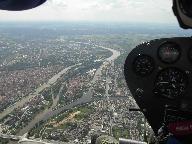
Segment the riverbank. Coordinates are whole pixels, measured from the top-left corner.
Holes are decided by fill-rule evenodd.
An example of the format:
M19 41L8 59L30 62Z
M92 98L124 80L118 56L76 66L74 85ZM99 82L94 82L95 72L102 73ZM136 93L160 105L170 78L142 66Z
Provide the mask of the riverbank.
M56 110L51 109L51 108L44 111L39 114L24 128L18 133L18 135L22 135L26 133L30 130L38 123L41 121L45 121L57 114L61 113L61 112L72 108L78 105L84 104L92 101L92 97L93 93L92 91L92 87L90 87L90 88L87 93L86 93L79 99L75 101L70 104L60 108ZM102 69L108 65L108 63L110 63L116 59L120 56L120 52L116 50L109 48L108 48L101 46L95 45L98 47L109 50L110 51L113 53L110 57L105 59L103 63L96 71L93 78L90 83L92 85L98 80L101 75L101 73Z

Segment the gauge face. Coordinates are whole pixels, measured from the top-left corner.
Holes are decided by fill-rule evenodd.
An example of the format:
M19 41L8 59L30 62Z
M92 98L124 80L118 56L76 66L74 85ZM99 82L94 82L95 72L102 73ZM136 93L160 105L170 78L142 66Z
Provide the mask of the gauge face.
M167 63L173 63L177 61L180 57L181 53L181 51L178 45L174 43L168 42L163 44L159 47L158 51L158 55L161 61Z
M144 55L139 55L135 60L133 64L133 69L136 74L140 76L146 76L150 74L151 74L151 73L154 69L154 61L150 56Z
M187 75L183 72L180 70L176 68L168 68L166 69L161 71L157 77L156 79L154 91L154 94L158 96L165 97L171 99L175 99L179 97L182 97L185 93L187 86L188 82Z

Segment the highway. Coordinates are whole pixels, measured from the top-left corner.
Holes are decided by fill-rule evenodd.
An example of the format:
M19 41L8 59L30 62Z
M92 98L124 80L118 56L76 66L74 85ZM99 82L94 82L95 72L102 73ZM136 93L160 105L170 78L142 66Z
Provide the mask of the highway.
M50 143L40 141L32 140L25 138L25 136L20 136L12 135L8 135L0 133L0 137L6 139L14 140L15 141L20 141L17 143L22 144L52 144Z
M22 140L22 136L10 135L0 133L0 137L6 139L18 140L18 142L21 138Z

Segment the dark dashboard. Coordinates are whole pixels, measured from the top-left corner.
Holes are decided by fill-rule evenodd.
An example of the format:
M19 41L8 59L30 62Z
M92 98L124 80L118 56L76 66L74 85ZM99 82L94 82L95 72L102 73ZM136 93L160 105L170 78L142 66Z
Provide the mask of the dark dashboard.
M172 121L173 122L191 120L192 104L192 38L164 38L158 40L158 39L143 43L135 48L128 56L125 63L124 68L124 72L127 84L134 98L156 133L163 123ZM170 113L168 114L168 110L174 111L174 113Z

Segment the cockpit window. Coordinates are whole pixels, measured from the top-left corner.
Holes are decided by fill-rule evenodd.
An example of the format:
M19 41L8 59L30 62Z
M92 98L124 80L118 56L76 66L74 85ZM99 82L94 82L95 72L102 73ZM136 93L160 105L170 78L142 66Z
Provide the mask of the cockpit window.
M126 84L123 73L124 62L129 52L139 44L156 38L190 36L191 31L181 30L172 11L172 2L165 0L90 0L47 0L44 4L33 9L22 11L12 11L0 10L0 143L14 143L36 142L43 141L48 142L88 143L96 137L103 135L107 135L117 140L122 138L146 142L150 135L153 133L150 126L144 116L139 110ZM141 59L139 66L144 63ZM135 68L142 69L142 66Z

